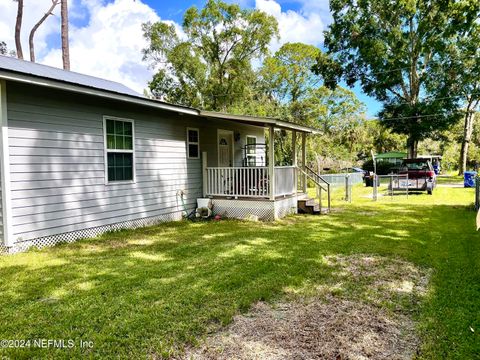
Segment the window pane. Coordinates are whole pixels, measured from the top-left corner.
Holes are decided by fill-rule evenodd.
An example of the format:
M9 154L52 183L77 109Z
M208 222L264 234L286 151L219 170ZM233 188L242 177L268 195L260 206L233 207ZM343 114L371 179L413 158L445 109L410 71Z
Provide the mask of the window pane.
M194 144L189 144L188 151L189 151L188 153L190 158L197 158L199 153L198 149L198 145Z
M108 153L107 156L108 161L107 164L108 167L113 167L115 165L114 158L114 154L110 153Z
M124 149L132 150L133 148L132 137L130 136L125 136L124 139Z
M114 167L108 167L108 181L115 181L115 174Z
M247 154L255 154L256 152L256 138L254 137L247 137Z
M188 141L191 142L198 142L198 132L195 130L189 130L188 133Z
M118 135L123 135L124 133L124 122L122 121L115 121L115 134Z
M108 161L108 181L126 181L133 180L133 154L113 153L107 153Z
M123 166L128 167L132 167L133 163L133 158L132 160L133 154L124 154L123 162Z
M133 134L132 127L132 123L130 122L124 122L124 134L127 135L132 136Z
M124 180L133 180L133 175L132 171L133 171L131 167L125 167L124 170Z
M107 134L114 134L114 121L112 120L108 120L106 121L107 127Z
M124 137L122 136L116 135L115 138L115 149L119 149L120 150L124 149Z
M107 135L107 149L115 149L115 139L114 135Z
M115 175L115 180L120 181L120 180L124 180L123 167L117 167L114 169Z

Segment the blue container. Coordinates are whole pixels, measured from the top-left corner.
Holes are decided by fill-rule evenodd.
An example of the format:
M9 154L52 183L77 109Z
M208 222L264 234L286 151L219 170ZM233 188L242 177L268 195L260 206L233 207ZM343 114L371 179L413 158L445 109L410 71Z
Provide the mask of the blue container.
M475 178L477 174L477 172L473 171L465 171L464 174L464 187L467 188L471 188L475 187Z

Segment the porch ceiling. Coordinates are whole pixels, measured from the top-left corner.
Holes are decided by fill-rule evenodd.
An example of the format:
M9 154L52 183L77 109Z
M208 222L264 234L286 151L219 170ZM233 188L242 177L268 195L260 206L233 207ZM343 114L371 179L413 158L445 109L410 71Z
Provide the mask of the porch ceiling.
M234 122L251 125L264 127L267 128L273 126L278 129L295 130L295 131L313 134L319 134L319 131L313 128L301 125L286 121L280 120L273 118L262 117L258 117L239 115L235 115L223 113L207 111L200 111L200 115L204 117L209 118L221 119Z

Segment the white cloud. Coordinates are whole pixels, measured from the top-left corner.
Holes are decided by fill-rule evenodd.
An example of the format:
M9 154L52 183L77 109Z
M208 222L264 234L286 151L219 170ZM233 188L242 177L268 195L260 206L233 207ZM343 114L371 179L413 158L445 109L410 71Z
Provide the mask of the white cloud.
M304 11L298 12L292 10L282 11L281 5L274 0L256 0L255 7L273 16L277 19L279 27L280 37L280 41L274 41L271 46L272 51L274 51L281 47L282 44L290 42L301 42L318 46L323 43L323 32L325 28L321 16L315 12L308 12Z
M81 2L89 14L89 20L87 25L79 28L71 27L70 32L70 48L71 70L120 82L141 93L151 78L152 72L142 60L142 50L146 45L141 28L142 23L149 21L156 21L160 20L153 9L139 1L125 0L117 0L112 3L103 5L97 1L85 0ZM61 67L61 49L52 49L44 58L42 62L49 65Z

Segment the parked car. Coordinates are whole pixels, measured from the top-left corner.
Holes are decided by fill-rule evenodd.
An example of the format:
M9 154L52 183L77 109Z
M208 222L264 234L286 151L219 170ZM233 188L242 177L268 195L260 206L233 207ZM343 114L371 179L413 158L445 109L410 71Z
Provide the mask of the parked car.
M404 189L408 187L409 190L418 191L425 191L431 195L436 185L436 175L431 163L430 160L423 158L418 158L414 159L404 159L398 173L400 175L408 175L408 181L407 178L398 180L398 189Z

